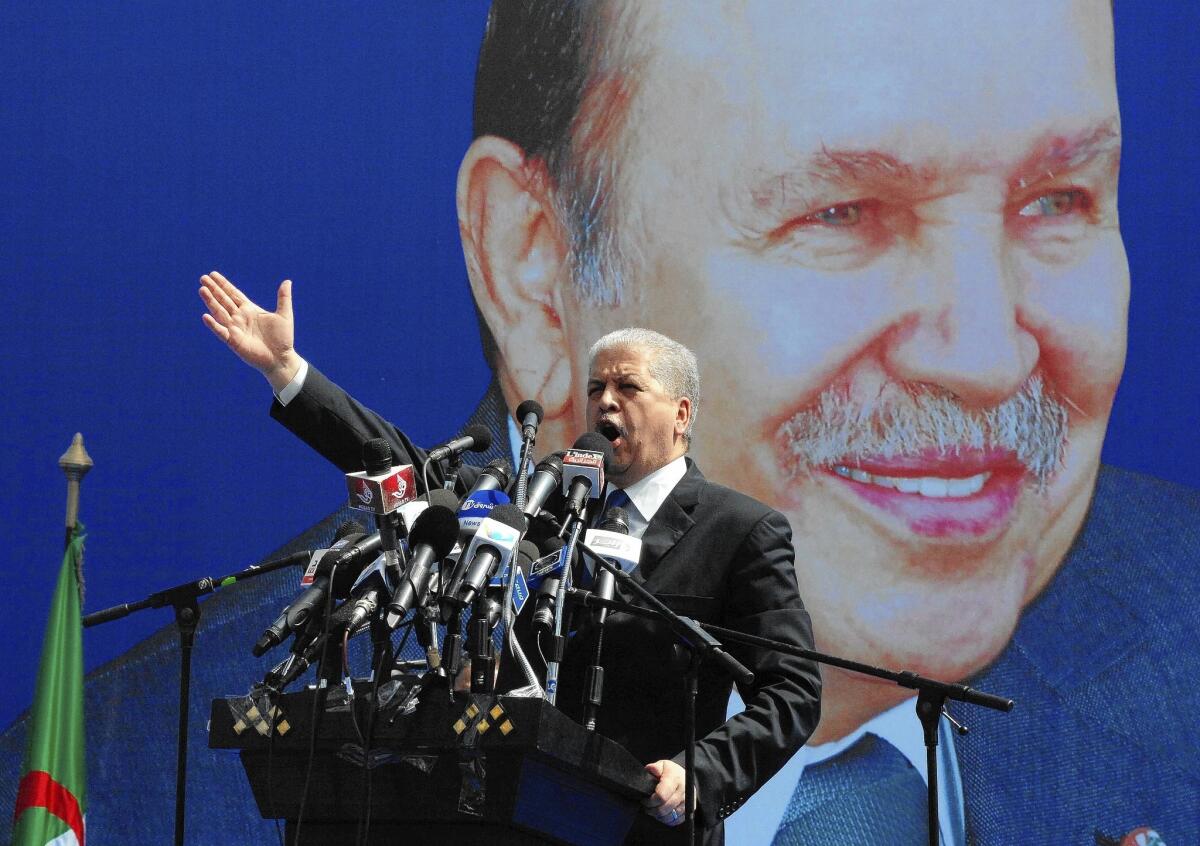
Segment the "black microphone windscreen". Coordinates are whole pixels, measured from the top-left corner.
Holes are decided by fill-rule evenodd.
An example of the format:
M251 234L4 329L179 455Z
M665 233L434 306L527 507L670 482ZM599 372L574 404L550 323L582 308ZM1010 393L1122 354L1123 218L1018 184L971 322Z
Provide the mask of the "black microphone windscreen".
M528 539L522 539L518 546L518 554L516 558L518 568L527 574L531 568L533 561L541 557L538 546Z
M426 496L430 507L437 506L441 506L456 511L459 507L459 498L454 492L440 488L430 491Z
M353 534L366 534L367 530L361 523L356 520L347 520L339 525L335 531L333 540L335 543Z
M374 476L386 473L393 465L393 455L391 447L384 438L376 438L365 441L362 446L362 455L364 468L368 475Z
M456 508L434 503L430 505L418 516L410 533L409 540L410 549L422 544L433 547L435 559L440 560L450 553L457 538L459 527Z
M534 400L525 400L517 407L515 417L519 424L530 414L535 414L538 424L542 421L544 414L544 410L541 404Z
M609 472L614 453L611 442L601 434L589 431L584 433L577 438L572 447L573 449L599 452L604 455L604 465L605 473Z
M495 506L488 515L489 519L502 523L523 533L526 528L526 519L524 513L517 507L510 503L506 503Z
M463 437L469 437L473 439L473 445L468 448L471 452L483 452L490 448L492 441L492 436L491 432L487 427L480 424L475 424L466 428L463 433Z

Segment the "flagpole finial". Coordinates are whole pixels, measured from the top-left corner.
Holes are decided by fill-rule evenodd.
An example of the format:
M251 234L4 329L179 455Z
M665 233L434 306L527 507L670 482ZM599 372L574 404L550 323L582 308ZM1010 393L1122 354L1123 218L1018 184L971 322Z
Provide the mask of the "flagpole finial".
M69 481L80 481L93 466L93 461L83 445L83 434L76 432L68 449L58 460L58 464L67 476Z
M77 523L80 497L80 482L94 464L84 446L82 434L77 432L66 452L59 458L58 463L67 478L66 526L65 543L69 544Z

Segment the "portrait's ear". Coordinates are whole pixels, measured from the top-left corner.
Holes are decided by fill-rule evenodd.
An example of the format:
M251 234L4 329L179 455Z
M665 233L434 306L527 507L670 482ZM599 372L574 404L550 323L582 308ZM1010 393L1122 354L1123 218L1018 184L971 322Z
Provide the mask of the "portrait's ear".
M550 178L541 160L526 158L522 149L507 140L483 135L471 144L460 167L457 184L457 213L465 260L476 305L496 344L495 373L510 407L528 398L540 402L551 419L568 413L572 397L570 358L562 320L562 289L569 244L553 210Z

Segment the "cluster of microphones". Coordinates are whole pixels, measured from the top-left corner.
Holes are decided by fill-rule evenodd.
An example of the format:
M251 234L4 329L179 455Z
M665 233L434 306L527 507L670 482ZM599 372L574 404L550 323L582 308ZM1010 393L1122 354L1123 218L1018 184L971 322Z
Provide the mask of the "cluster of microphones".
M548 456L527 472L542 409L531 401L517 409L524 443L516 472L503 458L485 466L462 498L452 491L463 452L483 452L491 446L491 433L478 426L428 452L425 467L394 463L392 448L384 438L363 444L363 470L346 475L350 506L373 514L378 531L370 532L356 520L340 525L331 548L314 551L301 579L301 592L264 631L252 650L259 657L293 636L291 654L267 675L266 684L279 690L326 656L326 646L370 630L376 642L404 625L412 625L426 654L425 670L451 677L462 667L462 619L470 611L466 651L472 662L472 684L487 687L494 671L493 631L504 622L510 646L531 687L553 699L563 641L568 588L587 587L596 598L613 599L614 575L607 569L585 561L580 549L602 549L606 558L627 570L636 565L641 543L628 535L628 517L617 507L598 516L613 448L605 436L588 431L568 450ZM549 643L544 690L512 634L513 623L531 601L530 628ZM429 464L444 461L449 463L445 487L420 492ZM604 625L603 607L592 614L597 625Z

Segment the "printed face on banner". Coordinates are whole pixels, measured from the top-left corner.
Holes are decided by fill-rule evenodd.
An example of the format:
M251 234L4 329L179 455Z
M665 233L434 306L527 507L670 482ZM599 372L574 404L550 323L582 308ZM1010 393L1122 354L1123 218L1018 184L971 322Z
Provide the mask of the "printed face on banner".
M595 133L613 163L608 201L624 287L617 306L580 295L562 267L553 292L535 290L568 255L548 223L512 240L509 287L487 277L507 267L467 251L478 301L498 344L498 375L511 403L535 395L568 438L586 427L587 347L608 329L639 324L676 338L697 353L705 396L692 453L708 476L773 504L788 515L794 530L798 578L821 648L852 658L957 679L982 667L1006 645L1023 606L1052 578L1087 510L1112 399L1124 365L1128 270L1116 212L1120 135L1109 6L1103 2L862 2L847 6L778 0L750 0L739 4L664 3L638 9L623 79L604 80L622 99L607 131ZM515 287L544 304L545 327L507 325L486 294ZM533 189L513 199L514 213L532 221ZM880 710L896 692L880 685L867 707ZM849 680L825 673L830 703Z

